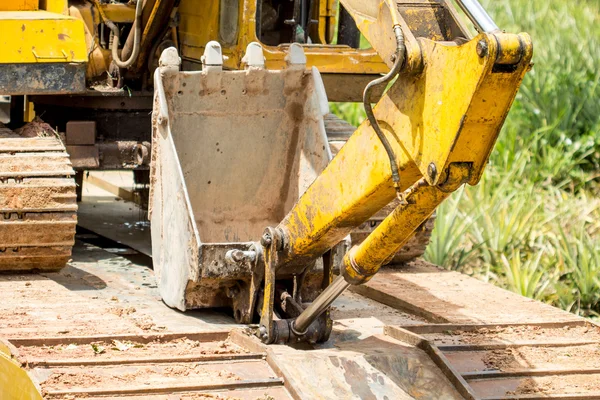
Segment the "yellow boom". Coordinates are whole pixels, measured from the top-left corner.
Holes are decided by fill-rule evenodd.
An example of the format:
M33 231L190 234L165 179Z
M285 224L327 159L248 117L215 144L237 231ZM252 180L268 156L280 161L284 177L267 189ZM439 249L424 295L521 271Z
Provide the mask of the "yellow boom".
M481 8L472 8L473 1L461 1L481 32L477 37L457 43L412 36L413 22L423 27L423 20L407 19L392 2L382 1L376 9L357 1L344 1L346 8L356 14L359 27L385 61L389 61L396 80L376 106L370 119L364 122L276 228L268 228L262 239L267 269L260 332L264 342L302 340L311 324L348 285L367 282L379 269L411 236L417 227L427 220L441 202L466 182L472 186L479 181L498 135L523 78L530 66L532 45L529 35L504 33L498 30ZM272 299L275 295L274 277L296 274L335 245L359 225L392 200L396 195L401 199L400 205L359 245L354 247L345 255L340 276L296 319L272 321ZM370 110L369 92L365 90L367 115Z

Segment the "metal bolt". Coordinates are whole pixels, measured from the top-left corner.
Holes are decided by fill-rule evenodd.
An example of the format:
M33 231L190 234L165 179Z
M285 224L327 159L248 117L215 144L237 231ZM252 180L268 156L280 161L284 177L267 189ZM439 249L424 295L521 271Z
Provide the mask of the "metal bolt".
M264 247L269 247L272 243L272 238L270 234L265 232L261 238L261 245Z
M478 56L483 58L484 57L488 54L488 45L486 41L482 39L477 44L476 49Z
M266 328L264 325L261 325L259 329L259 337L263 343L267 343L269 338Z
M244 251L237 249L233 249L226 252L225 258L228 262L235 263L252 262L256 260L256 251L251 250L249 251Z
M437 168L435 164L433 162L428 165L428 174L431 181L435 181L435 180L437 176Z
M395 63L395 62L397 58L396 54L392 54L390 57L391 62L394 63Z

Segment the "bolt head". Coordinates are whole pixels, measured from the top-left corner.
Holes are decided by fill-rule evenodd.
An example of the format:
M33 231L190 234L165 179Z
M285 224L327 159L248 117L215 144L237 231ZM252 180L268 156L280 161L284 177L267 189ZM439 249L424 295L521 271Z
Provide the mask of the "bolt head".
M260 339L263 343L267 343L269 339L269 335L268 335L266 327L263 325L259 326L258 335Z
M270 234L265 232L261 238L261 242L262 246L267 247L269 247L272 243L272 238Z
M480 40L477 44L476 49L478 56L483 58L484 57L488 54L488 45L486 41L484 40Z
M244 255L242 251L240 250L236 250L231 253L231 257L234 261L238 262L243 261Z
M428 165L428 172L427 170L430 179L433 181L436 179L437 175L437 169L436 165L433 162Z

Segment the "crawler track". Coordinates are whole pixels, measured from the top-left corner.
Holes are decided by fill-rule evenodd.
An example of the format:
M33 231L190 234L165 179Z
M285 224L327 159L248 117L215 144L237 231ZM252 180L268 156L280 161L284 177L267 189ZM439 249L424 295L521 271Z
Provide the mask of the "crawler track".
M600 328L581 319L569 323L498 324L428 324L399 327L389 326L385 328L388 335L421 348L426 352L467 400L477 400L525 399L529 400L554 399L600 399L600 370L597 358L600 341Z
M24 369L46 399L113 399L124 398L157 400L242 399L328 399L373 398L439 400L517 398L592 399L597 397L600 331L597 326L575 316L460 274L441 270L422 261L410 263L400 270L387 269L367 283L365 295L348 291L335 301L331 314L334 321L332 336L326 344L311 346L264 346L226 313L209 310L182 313L168 308L161 300L152 269L105 250L88 242L94 234L81 234L73 250L73 261L59 272L0 275L0 291L5 299L0 305L0 346L4 343L15 362Z
M267 362L265 353L251 352L233 342L228 331L215 331L203 333L152 334L138 335L103 335L83 337L36 337L10 340L20 361L29 367L31 376L41 383L42 394L48 399L99 398L164 398L167 394L179 399L229 398L231 397L255 399L264 397L282 399L290 398L283 386L283 378L277 377Z
M76 214L77 210L74 175L74 171L65 148L60 140L54 137L27 138L16 137L0 138L0 271L44 270L49 271L61 269L70 260L77 219Z

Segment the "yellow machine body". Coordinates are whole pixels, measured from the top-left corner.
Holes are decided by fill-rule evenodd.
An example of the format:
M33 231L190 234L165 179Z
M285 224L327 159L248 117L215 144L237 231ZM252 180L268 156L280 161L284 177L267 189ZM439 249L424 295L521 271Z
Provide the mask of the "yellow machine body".
M0 397L4 399L19 400L42 400L40 392L27 373L13 357L10 345L0 341Z
M41 8L39 1L25 0L7 0L0 5L0 30L2 34L0 41L0 93L5 95L45 93L64 93L81 92L85 90L85 65L88 60L88 48L85 41L83 21L67 15L67 0L46 0Z
M232 69L239 69L242 64L242 59L246 46L252 42L260 42L257 32L256 18L257 10L257 1L240 1L237 15L233 9L232 23L228 25L224 23L223 12L220 7L228 1L195 0L182 0L179 7L181 18L180 35L182 56L191 59L200 60L207 42L211 40L217 40L223 45L223 52L228 58L225 62L225 67ZM374 49L353 49L347 46L339 46L331 45L331 35L325 35L325 30L332 30L335 23L335 11L332 0L319 2L319 17L324 23L318 25L323 30L319 32L320 43L304 46L308 65L317 67L321 73L346 73L375 74L387 72L387 68L377 53ZM280 69L285 67L285 57L287 53L287 45L273 46L263 45L267 69ZM220 39L226 35L230 35L229 43ZM231 36L231 29L237 34ZM197 27L203 27L200 31Z
M65 15L40 10L38 11L5 11L0 14L0 22L3 34L2 49L0 56L0 64L16 63L87 63L87 50L84 39L82 22L76 19Z
M431 186L442 186L448 177L448 170L454 165L468 164L469 168L462 181L473 185L478 182L519 85L529 66L532 50L531 43L527 35L521 35L519 43L524 43L523 55L519 63L508 72L501 68L494 70L499 47L497 43L513 43L508 34L483 34L462 45L441 45L428 40L421 40L425 69L415 73L408 72L400 75L375 108L375 115L396 153L401 177L401 189L405 190L423 176ZM294 255L321 254L349 232L341 227L352 227L367 219L395 197L388 157L368 121L364 121L355 133L284 221L283 228L289 232L290 250ZM489 51L485 57L479 57L476 48L480 42L487 43ZM438 202L434 201L428 205L419 203L433 211Z

